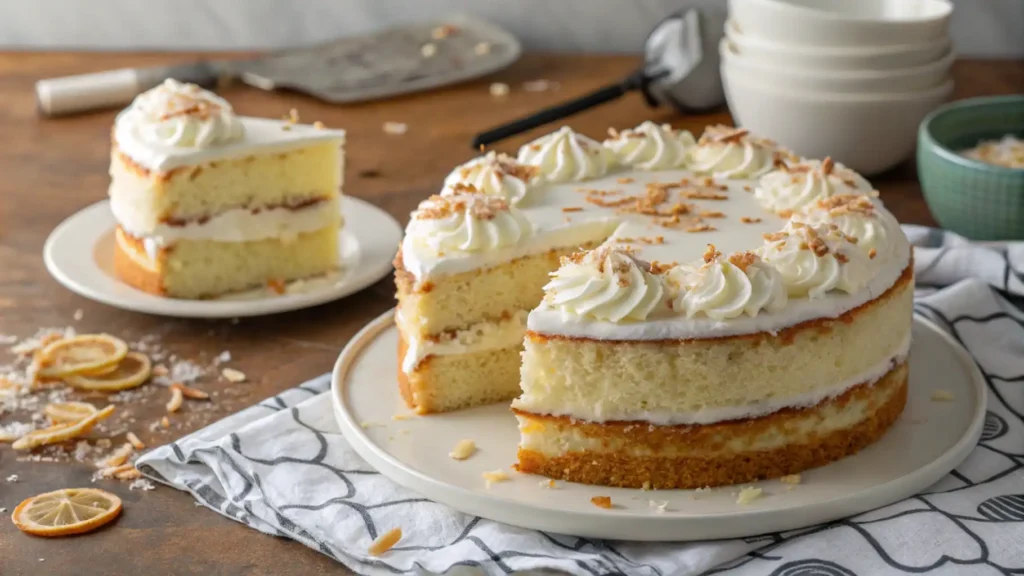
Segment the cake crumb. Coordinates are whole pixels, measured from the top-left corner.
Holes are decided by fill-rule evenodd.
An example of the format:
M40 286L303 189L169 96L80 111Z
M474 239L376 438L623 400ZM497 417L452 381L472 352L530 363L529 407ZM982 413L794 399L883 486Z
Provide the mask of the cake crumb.
M449 457L455 460L465 460L475 453L476 449L476 446L472 439L463 439L457 443L453 450L449 453Z
M432 43L425 43L421 48L421 55L425 58L431 58L437 54L437 46Z
M448 37L458 31L458 28L456 26L449 24L445 24L433 28L431 34L432 38L436 40L440 40Z
M147 491L152 491L156 488L153 482L145 478L138 478L131 482L128 487L130 491L138 490Z
M314 129L319 130L324 130L325 126L323 122L321 121L315 121L313 124Z
M950 391L941 389L939 390L935 390L931 395L931 400L936 401L951 401L956 400L954 396Z
M482 478L484 478L486 482L486 486L489 490L492 484L500 482L509 481L510 479L509 475L504 470L498 469L496 470L482 473Z
M368 549L368 553L373 556L378 556L382 555L391 549L399 542L403 535L401 528L394 528L380 536L372 542Z
M225 368L221 371L221 375L230 382L235 383L240 383L246 381L247 377L244 373L238 370L231 368Z
M397 421L401 421L408 420L414 418L414 415L407 413L401 413L392 415L392 420Z
M652 489L650 481L644 481L642 484L641 489L645 491L649 491Z
M582 207L578 207L572 206L570 207L564 207L560 210L565 213L574 212L580 212L584 210Z
M490 84L489 91L491 96L498 97L502 97L508 95L510 92L510 88L508 84L499 82L495 82Z
M404 123L389 121L383 124L383 130L386 134L395 135L402 135L406 133L408 129L408 125Z
M665 513L667 511L668 501L662 501L648 500L648 505L649 509L656 510L656 513L661 514Z
M474 46L474 50L475 54L480 56L488 54L491 52L492 45L488 42L479 42Z
M591 503L596 506L600 508L607 509L611 509L613 506L610 496L595 496L591 498Z
M739 218L742 223L748 224L752 224L761 222L761 218L757 217L752 217L744 216Z
M749 487L744 487L739 493L736 503L742 505L748 504L761 497L763 491L761 488Z
M547 479L549 480L543 481L543 480L539 482L539 486L550 489L558 489L555 480L551 479Z
M74 321L80 321L84 318L84 313L82 309L78 309L74 312L73 317Z
M691 500L696 500L700 498L704 494L711 491L711 489L708 485L704 487L699 487L694 490L689 496Z
M624 184L628 184L634 182L634 179L629 177L622 177L617 179L617 183Z
M802 479L800 474L791 474L778 478L782 483L792 485L796 485L801 483Z

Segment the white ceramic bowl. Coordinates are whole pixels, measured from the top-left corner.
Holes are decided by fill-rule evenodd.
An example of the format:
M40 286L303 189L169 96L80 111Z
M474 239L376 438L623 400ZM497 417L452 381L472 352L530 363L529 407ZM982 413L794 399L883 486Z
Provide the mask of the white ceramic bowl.
M949 0L729 0L730 18L741 33L751 37L787 44L833 47L853 47L882 46L929 43L947 37L949 21L953 6Z
M734 52L754 62L810 70L834 71L843 70L889 70L917 66L936 61L951 51L951 41L948 37L922 44L906 44L886 46L872 46L852 48L809 47L775 42L754 38L738 32L731 21L726 26L726 36L735 48Z
M954 59L954 54L950 52L938 60L920 66L880 71L870 70L837 70L827 71L802 69L783 62L773 63L760 62L738 53L734 44L727 38L720 43L721 67L731 69L734 76L746 79L757 84L784 86L788 89L802 92L877 93L906 92L924 90L941 85L949 79L949 71Z
M911 156L915 148L918 124L927 114L947 99L954 89L952 80L932 89L914 92L865 94L817 93L810 94L781 88L778 83L766 85L753 82L732 72L731 68L723 66L723 81L730 110L737 124L761 136L775 140L802 156L820 158L828 156L866 175L876 174L894 166Z

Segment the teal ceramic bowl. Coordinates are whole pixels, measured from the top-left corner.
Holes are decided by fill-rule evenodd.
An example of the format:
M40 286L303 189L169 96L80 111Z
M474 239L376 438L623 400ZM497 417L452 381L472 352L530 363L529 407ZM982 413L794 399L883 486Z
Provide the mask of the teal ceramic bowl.
M976 98L954 102L937 109L924 119L920 125L917 149L917 169L924 196L933 215L941 226L972 239L983 240L1024 239L1024 169L997 166L970 159L959 153L985 140L997 140L1008 134L1024 139L1024 95Z

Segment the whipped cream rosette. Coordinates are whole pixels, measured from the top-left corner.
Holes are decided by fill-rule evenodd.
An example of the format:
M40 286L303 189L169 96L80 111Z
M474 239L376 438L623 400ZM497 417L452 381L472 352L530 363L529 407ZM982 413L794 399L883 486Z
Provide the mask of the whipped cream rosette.
M476 191L487 195L503 197L509 204L514 205L521 201L528 193L531 183L536 180L539 172L537 167L521 164L513 157L492 151L457 167L446 177L441 195L449 195L465 191L470 187Z
M697 144L691 132L683 130L675 130L668 124L659 125L650 121L646 121L635 128L617 132L612 132L611 137L603 142L604 147L611 151L617 159L619 164L643 170L665 170L683 167L686 163L689 149Z
M240 139L244 133L244 127L228 102L194 84L183 83L168 78L163 84L136 97L130 106L117 117L116 128L127 130L135 139L147 145L180 148L205 148L223 144Z
M787 291L780 273L752 252L736 252L725 258L713 245L709 245L702 261L692 264L675 266L666 273L668 285L672 291L671 307L675 311L683 313L689 318L702 314L714 320L727 320L744 314L755 318L760 311L777 312L783 309L787 302Z
M778 162L775 169L761 177L754 193L755 198L764 209L779 213L786 213L812 206L817 201L839 195L866 194L872 190L871 186L862 176L840 164L834 163L829 157L822 161L806 160L793 164Z
M513 245L532 232L532 225L517 209L510 206L505 199L478 193L461 193L448 195L435 195L422 202L412 214L406 233L415 242L427 247L436 254L448 252L479 252Z
M789 296L798 297L820 298L833 289L852 294L864 288L871 281L876 271L868 256L856 246L856 239L844 234L835 227L826 225L813 226L792 219L782 231L765 235L765 243L758 251L759 256L780 273Z
M791 220L804 223L814 227L823 226L836 229L848 238L854 239L856 247L871 260L879 265L905 251L908 242L894 216L876 204L876 201L865 195L847 194L832 197L818 201L810 208L792 215Z
M549 182L557 182L580 181L603 176L614 162L613 154L604 148L599 142L575 132L570 127L563 127L557 131L537 139L521 147L518 154L518 163L536 167L540 170L541 178Z
M738 179L746 179L755 178L770 171L773 167L777 154L785 153L772 142L752 137L746 129L739 129L718 125L707 128L696 145L690 150L688 166L696 172L721 178Z
M563 258L561 267L551 275L553 279L544 287L546 303L566 315L585 317L614 322L645 320L657 308L664 305L663 297L665 292L662 276L651 273L650 265L624 250L604 247Z

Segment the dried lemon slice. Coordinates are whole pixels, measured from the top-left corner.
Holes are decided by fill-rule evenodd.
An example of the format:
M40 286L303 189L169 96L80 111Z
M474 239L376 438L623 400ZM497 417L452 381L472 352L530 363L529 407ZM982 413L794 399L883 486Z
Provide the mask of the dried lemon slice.
M55 537L85 533L96 529L115 519L122 511L122 503L119 497L106 491L90 488L64 489L33 496L20 503L13 512L12 519L19 529L29 534L45 537Z
M71 386L85 390L107 392L113 392L137 387L146 381L151 373L151 360L143 354L135 352L129 352L120 362L115 370L107 374L99 375L91 375L75 374L64 377L64 381Z
M92 404L81 402L71 401L73 402L64 402L50 403L45 406L43 412L55 423L72 423L84 419L98 411Z
M38 375L44 378L59 378L69 375L102 370L121 361L126 355L128 351L127 345L121 340L106 334L84 335L56 341L46 346L39 354L40 369Z
M72 424L65 423L56 425L48 428L34 431L29 433L15 441L11 446L16 450L30 450L39 446L61 442L72 439L88 432L100 421L110 416L115 408L112 404L96 412L87 417Z

